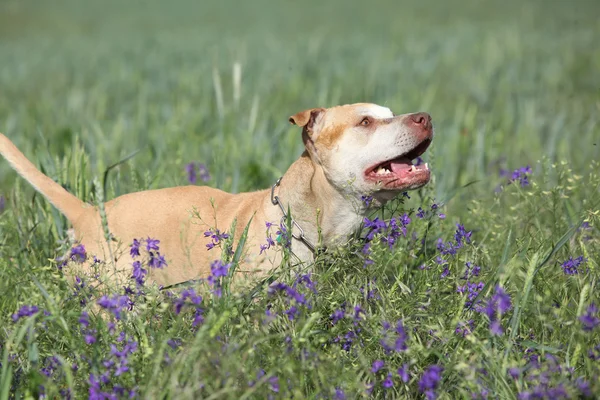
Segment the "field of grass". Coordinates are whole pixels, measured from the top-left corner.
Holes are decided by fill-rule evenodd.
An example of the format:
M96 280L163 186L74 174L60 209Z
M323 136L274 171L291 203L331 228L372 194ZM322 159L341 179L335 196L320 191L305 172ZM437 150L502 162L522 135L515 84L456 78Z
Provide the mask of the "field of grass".
M0 130L46 173L85 201L101 202L132 191L188 184L187 163L205 163L210 176L205 184L235 193L269 187L303 151L299 130L287 122L288 116L306 108L356 102L375 102L400 113L427 111L433 116L437 137L424 157L434 171L430 185L397 200L371 217L397 222L375 229L370 224L346 247L323 254L311 269L284 266L255 290L218 296L205 285L161 290L153 285L117 287L105 298L87 281L70 284L58 259L71 253L65 219L0 159L0 400L11 398L282 398L441 398L523 399L600 397L600 297L598 284L600 245L600 7L597 1L390 1L272 1L64 1L46 2L6 0L0 3Z

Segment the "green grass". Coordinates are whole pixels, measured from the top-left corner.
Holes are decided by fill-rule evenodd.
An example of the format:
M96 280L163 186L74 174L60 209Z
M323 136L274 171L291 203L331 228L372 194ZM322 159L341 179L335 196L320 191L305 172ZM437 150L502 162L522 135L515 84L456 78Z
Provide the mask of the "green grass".
M579 318L592 303L600 305L597 282L600 235L600 93L600 30L597 1L515 1L313 2L169 2L39 2L9 0L0 4L0 129L50 176L83 199L98 201L100 186L106 185L105 200L136 190L187 184L184 165L192 161L206 163L211 173L210 185L233 193L271 186L303 149L299 131L287 122L288 116L306 108L364 101L386 105L398 113L427 110L433 117L437 135L426 157L434 172L430 185L376 214L385 218L410 213L408 231L391 250L376 238L371 250L374 263L364 268L361 240L321 257L310 272L316 293L300 281L295 288L307 298L292 321L286 313L295 302L260 285L257 290L215 297L201 285L203 323L193 326L195 307L190 300L179 315L166 292L148 286L112 330L92 306L80 304L88 294L92 304L101 295L86 287L75 293L53 260L67 251L65 219L11 170L6 162L0 162L0 193L7 201L0 219L0 398L63 397L68 389L75 399L90 395L90 373L97 377L106 370L103 361L120 361L109 349L136 342L127 356L129 370L117 376L112 371L102 391L113 393L117 384L145 398L333 398L337 387L349 398L368 397L368 386L376 398L423 398L418 383L427 367L436 364L445 368L434 393L441 398L483 397L509 399L537 390L552 399L563 386L571 398L581 394L581 381L589 382L592 394L600 395L598 367L600 328L586 332ZM488 316L478 310L492 298L498 284L510 295L512 307L500 317L503 334L492 335ZM472 232L472 242L446 258L448 271L438 264L437 239L453 240L457 222ZM386 353L380 342L385 336L382 322L391 322L388 341L399 319L407 332L406 351ZM485 285L470 308L460 293L467 261L482 268L469 282ZM510 185L498 172L532 165L529 186ZM305 272L284 264L272 279L291 285ZM579 255L586 259L579 274L566 276L560 264ZM12 315L26 304L46 311L13 323ZM334 324L331 315L345 305L346 317ZM406 364L411 378L403 383L396 371ZM241 69L241 84L235 84L232 71L237 63ZM89 311L89 326L84 329L79 321L83 310ZM381 371L370 372L374 360L385 361ZM382 387L388 372L392 374L393 388ZM419 206L429 212L424 220L415 215ZM95 343L87 345L85 335L94 330ZM138 150L132 159L104 172ZM519 368L516 379L508 375L509 368ZM430 208L434 202L444 205L434 214ZM467 324L467 336L454 332ZM354 317L355 305L364 310Z

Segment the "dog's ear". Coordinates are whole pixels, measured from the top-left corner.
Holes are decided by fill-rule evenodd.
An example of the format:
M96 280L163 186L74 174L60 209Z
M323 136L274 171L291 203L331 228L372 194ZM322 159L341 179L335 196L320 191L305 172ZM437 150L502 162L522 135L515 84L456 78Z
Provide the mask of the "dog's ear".
M326 110L323 108L314 108L302 111L294 115L289 118L289 122L295 125L302 127L306 130L310 132L311 131L316 119L321 113Z

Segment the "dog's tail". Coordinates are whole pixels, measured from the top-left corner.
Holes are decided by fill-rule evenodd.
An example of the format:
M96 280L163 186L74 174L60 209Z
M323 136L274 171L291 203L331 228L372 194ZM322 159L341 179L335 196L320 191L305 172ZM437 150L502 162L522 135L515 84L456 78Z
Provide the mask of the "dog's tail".
M25 179L39 192L45 197L59 210L65 215L68 220L72 223L79 217L84 210L85 203L72 194L67 191L60 185L38 170L16 147L7 137L0 133L0 152L15 170L20 175Z

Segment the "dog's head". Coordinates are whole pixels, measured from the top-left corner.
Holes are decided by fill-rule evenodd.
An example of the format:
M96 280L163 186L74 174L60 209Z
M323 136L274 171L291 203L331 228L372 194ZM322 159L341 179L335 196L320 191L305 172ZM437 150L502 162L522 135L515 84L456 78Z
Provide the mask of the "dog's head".
M375 104L359 103L328 108L316 108L303 111L290 117L290 122L303 128L303 139L307 150L314 162L322 167L327 179L340 190L359 195L371 194L382 203L396 196L399 192L418 188L426 184L430 179L430 171L427 164L413 165L412 161L425 152L433 138L433 128L430 115L426 113L418 113L395 115L387 108Z

